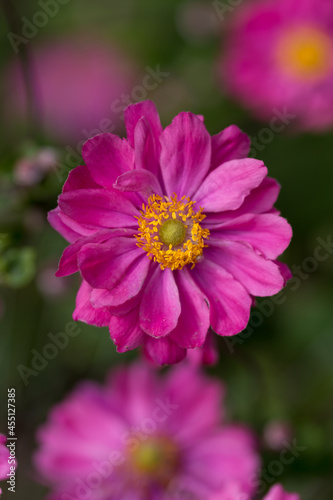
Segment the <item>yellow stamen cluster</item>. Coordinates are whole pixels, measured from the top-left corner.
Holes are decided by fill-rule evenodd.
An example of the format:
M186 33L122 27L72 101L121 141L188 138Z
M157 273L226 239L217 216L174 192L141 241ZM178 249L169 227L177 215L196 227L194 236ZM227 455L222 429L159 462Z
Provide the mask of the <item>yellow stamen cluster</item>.
M185 265L190 264L194 267L197 261L202 255L205 245L204 240L209 237L209 230L201 227L200 222L206 217L202 212L202 207L196 213L193 208L195 202L184 196L179 201L176 194L170 198L153 195L149 198L147 206L143 204L141 214L138 218L139 228L139 232L136 236L137 240L137 245L142 248L147 252L149 258L159 263L162 270L169 268L172 270L182 269Z

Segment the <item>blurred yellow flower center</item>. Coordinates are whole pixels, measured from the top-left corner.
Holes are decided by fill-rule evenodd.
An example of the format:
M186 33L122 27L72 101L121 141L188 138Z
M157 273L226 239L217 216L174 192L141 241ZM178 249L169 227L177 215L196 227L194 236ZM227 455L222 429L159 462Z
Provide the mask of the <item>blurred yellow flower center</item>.
M179 460L177 447L172 441L163 437L158 438L151 438L144 442L141 442L139 447L133 454L131 459L134 469L140 473L155 479L156 480L165 485L172 479L175 473Z
M139 228L139 232L136 236L137 240L137 245L145 250L149 258L159 263L162 270L169 268L172 270L181 269L188 264L192 264L192 269L202 255L204 247L207 247L203 241L209 237L209 230L201 227L200 222L205 218L201 207L196 213L193 209L194 202L184 196L180 199L175 195L170 198L153 195L148 199L148 204L142 206L141 216L138 218Z
M322 31L312 26L301 26L303 27L291 29L283 34L278 44L278 49L277 54L280 64L293 76L310 79L315 79L324 77L329 71L331 67L331 60L332 44L328 35Z

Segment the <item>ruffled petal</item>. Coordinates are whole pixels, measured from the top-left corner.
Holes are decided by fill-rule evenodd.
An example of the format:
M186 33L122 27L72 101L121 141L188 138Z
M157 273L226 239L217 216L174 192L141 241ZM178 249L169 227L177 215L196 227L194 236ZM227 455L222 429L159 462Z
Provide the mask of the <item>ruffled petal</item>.
M227 161L246 158L248 156L250 149L250 138L235 125L231 125L217 134L212 136L212 147L211 168L212 170L216 168Z
M209 169L211 157L211 138L204 125L195 115L183 112L176 116L170 125L163 132L160 139L162 148L160 164L163 178L167 194L170 196L175 193L180 197L185 196L190 197L194 194L205 177Z
M76 297L76 305L75 309L73 313L73 319L76 321L81 321L88 324L98 326L108 326L110 321L111 316L109 312L105 310L101 309L96 309L91 305L90 298L90 294L92 290L89 284L85 281L83 281L80 287Z
M250 296L243 286L222 268L211 261L206 259L196 265L192 272L196 282L208 298L210 306L210 320L213 330L218 334L224 336L234 335L246 328L249 320L252 301Z
M262 161L247 158L240 160L233 160L225 163L210 173L193 196L198 206L202 206L205 212L219 212L227 210L234 210L239 208L250 191L260 185L267 173L267 169L264 165Z
M231 220L219 226L214 226L214 231L211 232L211 236L209 240L210 244L214 244L214 240L222 241L223 239L231 241L240 241L250 243L252 247L260 251L266 257L270 259L276 259L289 245L292 235L292 231L291 227L285 219L276 215L270 214L261 214L259 215L247 214Z
M130 105L125 109L124 115L128 141L131 146L134 147L135 140L134 139L134 132L137 124L139 120L143 117L145 117L149 123L151 129L155 139L158 141L163 129L160 120L155 104L149 100Z
M168 337L165 337L157 339L151 337L147 335L145 339L145 352L148 358L158 364L161 365L173 364L178 363L184 359L186 355L186 350L180 347Z
M173 272L168 268L162 271L158 265L156 268L149 281L144 291L140 311L140 324L142 329L149 335L156 338L162 337L168 334L176 327L181 310L178 289L174 277Z
M206 338L210 323L210 318L208 302L207 298L194 282L188 269L185 268L176 273L176 282L178 287L181 307L181 311L176 328L170 334L170 338L176 342L180 347L187 348L196 348L202 346Z
M113 184L118 176L125 172L134 168L134 152L126 139L120 139L119 137L109 133L97 135L90 139L83 145L82 152L83 158L92 177L96 183L106 188L112 188Z
M249 195L245 199L242 205L239 210L243 213L260 213L269 212L273 207L277 200L281 187L279 183L274 179L269 177L265 177L263 181L257 188L253 189Z
M70 171L67 179L63 187L63 192L74 191L80 189L99 189L102 187L95 182L91 176L87 166L81 165Z
M139 310L137 307L127 314L120 317L112 316L110 320L109 327L110 335L116 346L118 352L122 353L136 348L143 343L143 341L146 335L139 326Z
M160 151L161 149L159 140L152 130L148 120L146 117L141 117L135 128L134 135L135 163L135 169L145 169L151 172L155 175L158 175L159 171L159 163Z
M60 277L67 276L76 272L80 269L78 269L77 257L78 253L85 244L92 243L102 243L110 238L110 230L104 231L95 232L93 236L89 237L81 237L76 240L73 244L67 247L64 251L60 260L58 269L55 276ZM123 230L115 230L119 236L123 234Z
M104 243L100 244L89 244L84 246L80 251L78 257L78 263L80 271L84 279L94 288L106 289L110 291L116 290L116 296L122 303L134 296L139 292L146 278L150 264L150 262L146 255L142 253L141 249L137 247L133 238L115 237Z
M65 193L59 196L59 206L65 215L82 225L95 229L125 227L137 227L137 219L134 217L140 215L138 211L127 197L123 194L113 189L109 191L105 190L89 189L82 189L75 191Z
M74 242L81 237L81 234L70 227L59 217L61 212L59 206L57 208L48 212L47 218L51 226L58 232L70 243Z
M114 188L120 191L125 191L138 192L143 193L149 196L155 194L162 196L163 194L161 187L155 175L147 170L134 170L125 173L118 177L114 185Z
M234 241L222 241L220 242L214 241L214 245L211 245L206 251L206 257L221 266L246 288L249 294L262 297L274 295L280 291L284 285L284 280L277 265L273 262L257 254L250 245Z

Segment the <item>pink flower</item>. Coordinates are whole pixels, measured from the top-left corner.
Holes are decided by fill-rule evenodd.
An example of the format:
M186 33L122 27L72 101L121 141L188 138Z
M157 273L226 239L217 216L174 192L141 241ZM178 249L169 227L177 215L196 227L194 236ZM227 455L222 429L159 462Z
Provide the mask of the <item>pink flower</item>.
M237 484L233 484L227 489L222 492L217 494L213 494L208 500L250 500L251 496L247 493L242 492ZM299 495L294 493L287 493L280 484L275 484L270 490L263 500L300 500Z
M265 120L272 119L276 110L282 115L288 115L283 120L292 121L292 125L305 130L322 130L333 126L333 5L331 0L323 0L319 2L315 0L256 0L236 9L231 25L219 71L223 83L230 93L253 111L258 118Z
M50 500L63 500L87 498L94 500L172 500L182 493L182 498L208 498L212 493L236 484L243 493L252 493L256 486L253 480L259 465L254 436L250 431L239 425L223 423L222 402L225 390L218 380L211 379L186 363L173 368L162 378L157 370L145 364L136 364L130 367L122 367L109 377L107 384L103 388L92 382L81 384L67 399L52 410L47 423L38 432L39 449L35 457L36 468L53 490Z
M69 175L59 199L58 207L49 214L49 222L72 244L63 252L57 276L63 276L79 271L83 279L77 298L74 319L100 326L107 326L120 353L143 344L149 357L159 364L178 362L185 357L187 349L199 348L204 344L209 326L220 335L234 335L244 329L248 322L253 296L267 296L277 294L284 285L283 269L275 260L289 245L292 229L273 207L280 189L275 180L266 177L267 170L262 161L246 158L250 140L234 125L211 138L201 118L189 113L181 113L163 130L153 102L145 102L127 107L125 114L128 139L122 139L110 134L102 134L87 141L82 150L86 165L75 168Z
M0 435L0 480L8 479L7 476L8 472L10 471L10 467L8 463L9 456L10 456L8 448L6 447L6 443L7 439L5 435L1 434ZM0 496L2 492L1 488L0 487Z
M49 135L66 144L70 144L85 140L95 134L106 131L113 131L119 124L125 106L122 100L132 89L134 71L132 63L115 48L97 40L79 36L50 41L35 48L32 55L31 82L34 87L43 126ZM8 68L7 79L9 88L7 95L11 97L6 108L6 120L12 123L13 119L26 120L27 107L26 94L20 68L15 64Z

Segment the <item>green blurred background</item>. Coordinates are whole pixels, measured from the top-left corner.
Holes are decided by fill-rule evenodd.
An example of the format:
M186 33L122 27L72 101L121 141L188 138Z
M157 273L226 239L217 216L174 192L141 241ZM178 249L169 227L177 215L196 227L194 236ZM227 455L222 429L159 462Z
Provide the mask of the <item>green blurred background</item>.
M252 321L253 328L229 341L219 338L220 363L208 371L224 380L228 388L227 404L229 417L251 425L259 436L264 469L279 457L279 450L273 436L282 434L290 444L293 440L306 449L273 478L288 489L300 492L303 500L331 500L333 496L333 399L333 316L332 299L333 255L320 262L310 264L320 237L326 242L332 233L333 133L296 135L287 127L266 144L261 143L256 155L266 163L270 174L283 185L277 206L293 226L294 238L283 259L290 266L301 266L303 277L283 292L280 305L264 298L259 312ZM109 368L136 358L138 352L118 356L106 330L79 324L80 331L39 374L30 376L26 385L18 371L18 366L31 367L34 348L40 353L49 340L48 334L62 332L70 321L79 282L75 277L58 279L53 277L61 253L67 243L46 223L47 211L54 208L63 183L52 168L38 183L28 186L18 184L13 173L19 159L41 147L50 146L56 150L61 162L65 164L66 148L29 124L9 127L5 117L1 120L0 183L0 318L1 324L0 347L0 432L6 433L7 387L15 387L17 396L17 431L18 441L17 500L43 499L47 490L39 484L31 459L36 428L45 420L50 408L80 380L87 377L102 381ZM55 37L63 37L76 32L97 33L106 43L120 48L135 65L134 85L141 85L147 66L170 73L155 90L146 94L157 103L163 125L167 125L176 113L187 110L204 115L207 128L212 135L233 122L255 139L265 125L258 122L224 94L216 78L216 68L223 44L223 34L229 19L220 20L211 1L154 0L71 0L25 45L32 56L36 47ZM10 30L5 16L1 13L0 68L1 84L4 88L7 64L16 57L7 35ZM31 19L40 6L34 0L12 1L20 15ZM124 132L121 125L118 131L121 136ZM104 116L112 116L108 108ZM9 97L2 94L3 103Z

